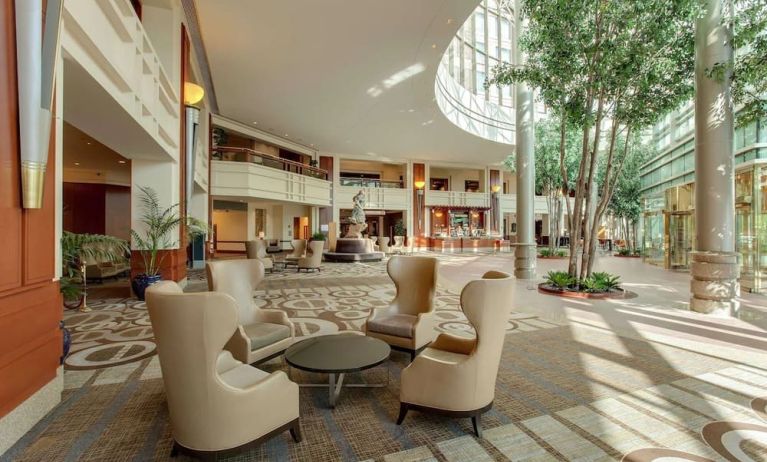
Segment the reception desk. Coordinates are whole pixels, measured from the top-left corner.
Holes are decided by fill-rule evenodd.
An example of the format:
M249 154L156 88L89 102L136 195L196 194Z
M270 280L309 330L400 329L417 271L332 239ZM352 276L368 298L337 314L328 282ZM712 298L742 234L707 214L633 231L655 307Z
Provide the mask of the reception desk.
M475 238L469 238L465 237L461 238L451 237L431 237L429 240L429 250L448 252L473 252L480 251L509 250L509 241L498 238L489 237Z

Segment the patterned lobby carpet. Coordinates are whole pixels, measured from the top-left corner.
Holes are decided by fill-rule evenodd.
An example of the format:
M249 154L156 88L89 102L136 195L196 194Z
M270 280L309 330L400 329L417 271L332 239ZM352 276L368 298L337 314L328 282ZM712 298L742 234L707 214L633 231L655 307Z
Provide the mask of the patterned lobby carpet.
M493 410L484 416L485 439L473 438L469 419L450 419L411 411L402 426L396 426L400 372L407 364L407 355L393 352L390 362L362 374L365 381L389 383L385 388L343 390L337 408L328 408L326 389L301 388L300 402L303 443L296 444L284 433L258 448L226 460L236 461L265 460L323 461L327 460L440 461L533 460L621 460L643 461L672 457L676 460L767 460L767 371L682 348L618 336L612 332L572 323L555 323L526 314L514 313L509 321ZM65 391L62 402L0 460L38 461L43 460L126 461L168 460L172 442L159 366L144 304L131 299L109 299L94 303L94 313L66 313L66 320L76 342L64 371ZM254 295L261 307L283 309L296 323L300 336L357 330L370 308L384 304L394 293L382 264L327 265L321 274L281 273L270 275ZM436 297L441 329L467 334L469 329L459 309L457 293L441 287ZM326 380L321 376L291 371L292 379L300 383ZM204 290L204 277L194 272L186 290ZM262 366L266 371L288 370L280 358Z

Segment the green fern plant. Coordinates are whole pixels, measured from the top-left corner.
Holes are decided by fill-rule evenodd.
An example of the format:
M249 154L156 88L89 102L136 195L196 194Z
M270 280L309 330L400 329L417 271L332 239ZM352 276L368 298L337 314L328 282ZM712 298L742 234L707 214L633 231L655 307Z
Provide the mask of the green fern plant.
M138 198L141 208L141 213L139 221L143 224L143 230L139 231L132 229L131 236L134 244L141 256L145 275L152 276L159 274L165 255L160 255L160 250L174 247L178 242L172 239L173 231L180 226L185 225L187 237L191 238L203 235L208 232L208 225L194 217L186 217L179 214L179 203L163 208L160 204L159 198L154 188L139 186L140 193Z
M565 289L572 286L575 282L575 278L571 276L565 271L550 271L546 274L545 278L545 282L559 289Z

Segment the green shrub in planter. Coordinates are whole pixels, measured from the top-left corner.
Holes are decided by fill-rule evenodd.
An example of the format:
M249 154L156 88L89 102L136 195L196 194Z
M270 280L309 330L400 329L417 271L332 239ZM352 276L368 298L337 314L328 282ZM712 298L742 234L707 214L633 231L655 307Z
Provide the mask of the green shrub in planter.
M311 239L315 241L325 241L326 239L326 237L324 233L320 232L315 232L312 236L312 238Z
M550 271L546 274L545 278L545 282L559 289L565 289L575 284L576 280L565 271Z

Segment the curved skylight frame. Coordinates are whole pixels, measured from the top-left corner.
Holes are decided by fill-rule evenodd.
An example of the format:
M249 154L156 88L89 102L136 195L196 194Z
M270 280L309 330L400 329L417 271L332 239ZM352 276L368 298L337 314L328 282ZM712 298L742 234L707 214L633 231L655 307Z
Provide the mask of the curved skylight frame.
M502 61L509 61L512 55L513 19L513 11L508 0L484 0L477 8L460 29L443 57L438 70L435 85L435 93L436 101L444 114L451 122L466 131L480 137L503 144L514 144L515 124L513 93L510 86L501 89L494 87L484 90L484 80L493 67Z

